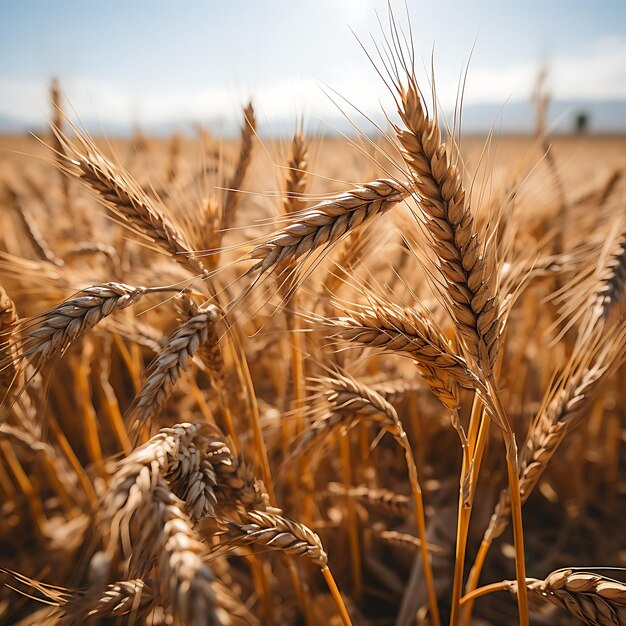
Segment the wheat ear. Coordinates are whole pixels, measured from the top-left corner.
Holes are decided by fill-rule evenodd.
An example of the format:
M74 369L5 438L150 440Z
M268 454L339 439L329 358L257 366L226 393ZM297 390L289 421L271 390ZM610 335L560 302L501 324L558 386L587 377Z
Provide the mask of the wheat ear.
M518 481L518 456L515 436L500 399L493 373L499 350L504 325L498 290L498 271L495 247L486 233L480 233L476 227L463 184L460 157L456 154L456 163L442 139L437 120L431 120L425 107L414 76L407 69L406 86L397 81L397 108L404 127L394 125L401 151L413 179L430 244L438 259L438 266L443 282L440 292L456 324L457 333L471 361L482 373L489 392L486 399L490 407L490 416L502 430L512 503L516 574L521 585L526 577L523 528ZM459 510L451 624L458 625L466 540L469 520L463 508L466 498L461 488ZM523 587L518 595L519 620L522 626L528 626L527 594ZM470 466L465 444L462 483ZM460 425L456 419L454 423L463 441Z
M64 119L61 90L59 82L57 78L53 78L50 87L50 94L52 106L52 126L57 132L62 132ZM53 151L58 164L62 166L65 155L64 148L56 133L54 131L51 138ZM62 190L65 203L65 208L68 213L72 211L72 207L70 189L70 180L60 172Z
M30 242L32 247L39 258L59 267L63 267L63 261L54 253L49 244L42 234L38 226L36 221L28 208L20 201L20 197L14 189L7 185L5 185L6 190L13 208L17 214L26 234L27 238Z
M11 335L18 321L18 317L14 302L8 295L2 286L0 286L0 404L11 388L17 374L16 358L14 347L11 343Z
M154 599L151 588L142 579L126 580L120 581L107 585L105 589L94 594L82 589L71 589L48 584L13 571L2 568L0 570L31 590L39 592L45 599L46 603L60 608L54 614L54 619L52 623L67 626L71 626L93 617L110 618L125 616L131 614L136 617L148 610Z
M276 267L282 268L286 264L291 265L304 255L310 255L320 248L330 248L345 235L355 229L370 223L411 195L408 186L389 179L378 179L307 209L291 214L288 218L288 225L276 232L265 242L255 247L246 257L258 261L248 271L250 273L258 270L262 274Z
M318 535L302 524L278 515L261 511L248 511L241 514L242 523L229 522L226 536L230 542L236 545L245 545L256 544L271 549L281 551L291 556L304 557L323 567L327 566L328 558Z
M626 224L623 220L612 229L601 248L599 257L596 263L582 272L578 271L576 277L568 284L567 288L556 294L555 300L561 304L559 318L553 328L569 317L569 321L559 335L560 338L572 327L575 321L581 318L577 342L583 346L589 340L589 334L597 324L606 322L614 310L623 313L624 308L622 303L626 281ZM586 254L579 254L585 258L590 252L585 249Z
M218 323L222 316L217 308L213 307L213 313L207 321L207 329L206 339L197 347L196 355L205 368L212 381L216 385L226 412L228 413L227 418L228 432L239 450L238 438L226 403L225 392L225 383L226 367L218 327ZM180 307L186 318L190 319L200 314L200 309L193 299L183 295L180 302Z
M166 481L174 494L184 501L186 510L194 522L215 514L217 479L211 458L207 451L217 438L216 429L207 423L202 422L197 424L185 423L178 424L170 428L163 428L145 444L135 449L127 459L128 463L120 465L119 470L123 473L128 472L127 466L151 465L156 464L161 477Z
M459 332L470 355L487 377L491 374L497 357L501 330L497 292L497 276L493 247L480 237L467 201L458 162L452 163L437 123L429 118L416 83L409 77L407 87L399 87L398 112L405 128L395 127L402 154L411 172L431 244L439 260L439 267L447 288L447 298Z
M62 616L59 623L68 626L93 618L117 618L130 615L135 619L146 614L150 609L154 601L154 597L151 589L141 578L116 582L108 585L104 591L95 596L91 593L79 592L73 593L64 605L62 603Z
M37 327L26 334L20 345L22 356L41 364L59 352L63 352L79 337L106 317L135 303L148 292L162 290L157 288L136 287L121 283L110 282L100 286L93 286L83 289L74 297L65 301L33 319Z
M232 445L226 437L216 432L203 449L203 456L206 461L211 463L216 477L216 484L215 491L220 512L229 511L239 508L250 509L250 508L263 509L267 507L269 499L262 482L257 479L252 471L240 455L234 454L232 450Z
M554 571L542 580L531 578L525 579L525 586L531 598L539 602L547 601L566 610L589 626L623 626L626 622L626 584L593 571L588 571L583 568L565 568ZM518 581L503 581L487 585L464 596L462 603L472 602L477 598L498 591L505 590L518 595ZM600 572L606 568L599 568Z
M197 432L202 426L183 424L167 432L163 432L133 452L118 464L103 504L101 526L109 531L104 545L111 556L120 554L130 559L128 567L131 576L142 578L156 565L165 595L169 598L170 610L186 623L196 626L217 626L223 624L213 587L215 578L211 570L203 561L205 546L197 539L190 522L181 509L182 503L169 489L164 478L187 435Z
M232 226L240 197L240 189L249 167L252 153L253 140L256 132L256 121L252 102L249 102L244 111L244 122L241 130L240 151L236 167L232 176L228 183L228 189L224 203L222 228L226 229Z
M397 545L403 548L409 548L416 551L422 550L422 541L417 537L406 533L390 530L385 530L377 533L379 538L387 543ZM444 550L438 545L428 544L427 549L433 553L440 553Z
M285 183L285 192L282 207L283 214L288 215L297 212L301 207L299 200L302 198L306 190L307 182L307 174L306 170L308 162L308 152L305 138L301 129L300 131L294 134L291 144L290 155L287 167L288 168Z
M410 508L410 498L405 495L394 492L387 489L370 487L363 485L356 486L347 489L342 485L338 483L331 483L327 486L332 494L347 495L368 506L386 513L390 515L404 519L408 517Z
M140 429L148 422L164 407L172 392L174 386L188 366L190 360L199 348L207 341L210 327L219 317L217 306L207 302L201 306L192 309L193 315L173 331L170 335L165 346L157 356L147 372L145 381L134 400L131 412L133 427Z
M394 436L400 435L402 429L395 409L381 396L361 383L346 375L336 373L331 377L323 377L317 381L330 407L314 420L303 433L291 454L291 458L295 458L303 454L308 454L320 440L329 436L335 431L342 426L350 428L362 419L370 421L390 432Z
M624 225L615 240L598 278L598 282L592 305L594 318L598 319L608 317L609 313L623 298L626 284L626 225Z
M338 318L320 318L321 322L332 330L332 336L347 342L407 356L415 361L421 374L433 392L446 407L455 410L459 404L458 385L473 388L478 384L463 359L452 350L446 338L429 317L410 307L403 307L387 302L381 303L370 299L368 305L347 305L340 303L335 304L345 315Z
M284 198L281 207L283 215L290 216L302 209L300 201L306 189L307 181L307 174L306 170L308 154L304 137L301 131L293 136L285 186ZM275 273L284 278L278 284L279 293L284 303L292 301L294 289L297 279L297 272L291 271L294 259L288 258L281 262ZM303 396L304 377L303 373L298 371L303 364L297 362L301 359L300 353L299 338L292 333L292 353L294 361L293 367L294 375L295 405L300 408L303 403ZM290 310L286 311L288 327L289 331L297 331L297 322ZM297 416L297 424L301 425L301 414Z
M183 234L171 220L166 217L165 210L149 197L124 169L110 161L99 149L91 138L74 128L78 145L72 142L64 135L57 131L58 136L66 152L65 167L66 171L80 180L89 188L97 194L97 198L115 215L133 229L153 240L161 249L170 255L193 274L205 275L206 271L200 262L192 256L191 249Z
M164 477L173 493L179 497L185 504L184 508L194 524L206 517L215 517L215 508L217 504L217 497L216 493L217 483L216 472L210 459L205 457L206 435L200 436L199 432L194 434L189 438L186 432L179 435L177 449L164 473ZM164 428L161 432L168 432ZM175 427L172 431L177 432Z
M347 375L336 374L331 378L323 378L323 387L328 389L326 395L327 399L334 408L333 414L356 416L372 419L392 435L404 453L408 476L415 505L416 526L421 545L423 568L431 617L436 624L440 622L436 591L431 563L426 544L426 523L424 501L413 453L407 436L395 410L383 397L370 388Z
M551 573L545 580L539 580L527 579L527 587L532 595L548 601L566 610L586 623L595 626L613 626L626 624L626 584L595 573L571 569L562 569ZM516 583L512 583L511 591L516 593Z
M526 501L536 486L549 463L568 433L577 428L588 416L591 405L604 383L624 360L624 350L626 346L626 326L618 323L605 333L602 329L596 329L595 336L582 354L574 354L566 370L568 374L549 394L534 422L523 450L520 465L520 491L522 502ZM510 511L510 500L508 490L503 490L483 540L489 543L502 534L507 525Z

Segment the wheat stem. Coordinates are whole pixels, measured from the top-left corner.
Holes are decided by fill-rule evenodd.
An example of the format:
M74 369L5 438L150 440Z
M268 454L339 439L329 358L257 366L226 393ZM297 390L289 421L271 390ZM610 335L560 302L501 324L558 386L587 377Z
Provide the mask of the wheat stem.
M327 584L332 597L339 612L340 617L344 626L353 626L348 612L333 576L327 565L320 570Z

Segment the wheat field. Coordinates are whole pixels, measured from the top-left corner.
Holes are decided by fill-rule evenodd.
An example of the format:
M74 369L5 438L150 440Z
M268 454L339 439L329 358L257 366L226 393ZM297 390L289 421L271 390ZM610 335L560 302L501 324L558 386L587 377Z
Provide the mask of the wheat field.
M626 234L623 136L550 136L539 101L534 136L460 136L445 124L401 56L390 77L397 105L385 127L349 138L305 135L295 120L292 139L258 137L253 101L241 111L241 138L228 141L200 130L195 136L149 137L138 131L130 140L92 136L68 118L58 82L51 85L51 129L45 135L0 137L0 570L0 624L314 625L626 624L626 568L625 322Z

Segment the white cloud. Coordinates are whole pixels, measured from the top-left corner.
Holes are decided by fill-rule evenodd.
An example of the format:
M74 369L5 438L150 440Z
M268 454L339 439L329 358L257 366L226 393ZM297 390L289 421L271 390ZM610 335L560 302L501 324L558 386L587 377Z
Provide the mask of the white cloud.
M600 40L588 50L582 50L580 54L575 57L557 57L554 62L551 71L553 78L553 87L555 94L563 98L616 99L626 98L626 38L614 37Z
M242 98L230 88L219 86L170 92L157 87L150 91L135 89L107 81L79 77L63 81L64 92L76 113L84 120L100 120L102 124L128 124L138 121L143 125L180 120L224 119L230 121L239 118ZM626 99L626 38L612 38L597 41L573 55L556 55L550 63L551 90L555 99ZM300 114L310 117L336 117L337 110L314 77L299 77L250 88L262 120L273 122L294 120ZM508 67L471 66L465 96L465 103L503 103L508 99L514 100L527 99L531 92L538 68L529 62ZM0 79L0 114L26 124L37 124L47 117L50 108L46 81ZM389 106L390 100L385 88L373 71L351 68L343 74L347 77L330 86L351 102L368 113L380 111L379 99ZM440 67L437 76L438 97L445 109L452 106L456 96L458 75ZM340 103L352 117L354 113L338 99Z

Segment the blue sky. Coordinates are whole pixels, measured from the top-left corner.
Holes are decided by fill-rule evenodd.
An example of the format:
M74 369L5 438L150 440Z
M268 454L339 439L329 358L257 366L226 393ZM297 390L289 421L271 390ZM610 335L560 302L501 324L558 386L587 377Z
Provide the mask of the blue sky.
M109 0L105 2L27 0L2 3L0 12L0 115L35 124L44 117L48 108L46 86L52 74L59 76L69 100L81 117L109 121L156 123L171 119L238 118L240 103L253 95L261 116L269 123L302 114L324 118L335 110L319 86L326 83L366 110L377 109L386 92L350 29L372 50L370 35L381 41L376 11L385 19L386 0L243 0L209 1ZM458 76L475 43L466 92L466 103L501 103L529 98L537 68L547 62L551 73L550 86L556 99L626 99L626 1L614 0L447 1L407 0L418 57L427 67L433 48L439 97L444 105L453 106ZM404 23L404 1L391 0L399 20Z

